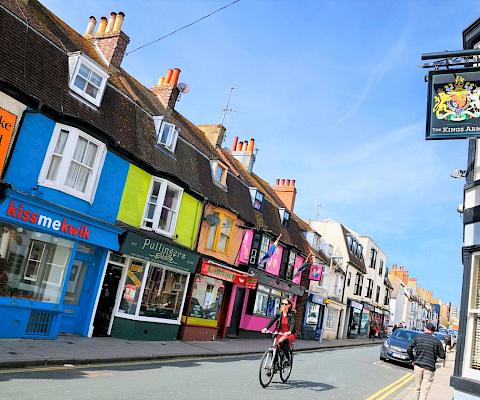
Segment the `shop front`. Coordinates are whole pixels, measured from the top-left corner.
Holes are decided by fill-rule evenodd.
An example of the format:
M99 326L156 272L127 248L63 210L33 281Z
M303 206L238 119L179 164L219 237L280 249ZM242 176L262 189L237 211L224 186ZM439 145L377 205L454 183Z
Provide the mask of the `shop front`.
M360 336L367 336L369 333L370 327L370 323L375 320L375 308L373 305L364 302L363 304L362 317L360 331Z
M246 338L259 337L261 330L275 314L280 308L281 299L287 297L291 299L294 307L298 296L302 296L305 290L302 286L296 284L290 281L273 276L254 268L249 268L249 274L255 276L258 280L258 284L256 290L248 289L244 299L240 324L239 337Z
M94 326L94 335L105 335L132 340L176 340L181 322L181 318L191 274L195 271L199 258L197 254L162 240L155 234L146 235L139 232L128 231L123 239L118 253L110 253L104 280L97 307Z
M321 340L322 335L325 311L325 305L324 300L327 294L327 289L319 285L322 278L324 269L325 267L321 265L311 265L309 272L309 286L308 295L305 308L304 318L302 322L302 338L305 340Z
M109 249L118 249L118 235L122 232L116 226L103 222L28 195L6 189L0 204L0 315L2 322L0 337L19 338L56 338L59 333L69 333L87 336L91 330L92 314L106 259Z
M181 340L212 340L225 337L230 325L236 320L235 314L238 310L236 298L247 289L254 289L257 283L257 279L243 272L234 269L216 261L208 259L202 259L199 273L197 273L193 281L193 285L186 312L182 320L182 326L180 336Z
M349 317L349 321L347 329L347 337L350 338L358 337L361 333L362 329L362 324L364 324L362 314L363 306L362 304L350 299L349 298L347 304L349 311L348 313ZM368 321L367 324L368 326Z

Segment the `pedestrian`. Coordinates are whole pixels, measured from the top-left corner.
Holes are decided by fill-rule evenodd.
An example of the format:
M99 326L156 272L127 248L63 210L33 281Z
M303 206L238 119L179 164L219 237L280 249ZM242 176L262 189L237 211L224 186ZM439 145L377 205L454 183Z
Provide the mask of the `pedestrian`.
M374 340L376 333L377 328L376 325L375 321L372 320L370 323L369 330L369 340Z
M451 351L452 347L452 340L451 335L447 332L445 336L444 343L445 341L445 348L447 352Z
M426 400L430 388L433 380L435 371L436 369L435 364L438 357L445 359L446 355L441 341L436 337L433 334L435 327L432 323L427 323L424 328L424 334L416 336L409 345L407 352L413 362L415 375L415 400Z

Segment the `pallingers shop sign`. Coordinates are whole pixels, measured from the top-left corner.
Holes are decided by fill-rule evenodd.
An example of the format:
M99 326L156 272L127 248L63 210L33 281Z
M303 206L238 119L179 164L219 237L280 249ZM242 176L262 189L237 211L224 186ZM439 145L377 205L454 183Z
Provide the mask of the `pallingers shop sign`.
M168 243L128 231L120 247L120 252L130 255L145 259L150 261L194 273L200 256L187 250Z
M428 95L426 139L452 139L459 138L480 137L480 70L470 68L468 69L463 69L436 71L430 71L428 79Z

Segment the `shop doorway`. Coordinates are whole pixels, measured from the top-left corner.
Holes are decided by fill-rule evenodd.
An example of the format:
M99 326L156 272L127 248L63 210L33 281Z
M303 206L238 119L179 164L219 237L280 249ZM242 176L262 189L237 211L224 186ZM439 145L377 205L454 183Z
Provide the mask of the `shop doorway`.
M227 330L227 337L238 338L240 324L242 312L242 308L244 301L245 293L246 289L242 287L237 287L236 292L230 323L230 324Z
M87 322L88 314L84 311L91 299L92 285L94 280L93 271L95 249L90 246L79 244L78 246L70 273L66 292L63 303L64 305L64 313L62 314L59 331L61 333L82 334L87 335L84 328Z
M93 336L108 336L110 324L112 318L119 285L122 275L123 267L119 265L110 262L107 266L103 283L95 315L94 324Z

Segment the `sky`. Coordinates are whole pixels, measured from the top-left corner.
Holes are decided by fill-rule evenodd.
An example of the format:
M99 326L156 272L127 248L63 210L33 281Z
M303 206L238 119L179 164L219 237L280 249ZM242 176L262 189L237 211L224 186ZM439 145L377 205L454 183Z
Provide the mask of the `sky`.
M467 168L467 140L425 141L426 92L425 70L419 68L421 53L462 49L462 30L480 16L479 1L442 1L296 0L241 0L235 4L189 28L125 57L121 66L149 88L172 67L181 68L180 81L190 85L190 92L182 95L175 108L196 124L220 123L231 86L235 87L225 121L227 133L224 145L230 147L235 134L244 140L254 137L258 151L254 171L272 184L276 178L296 178L297 196L294 211L305 219L334 219L361 234L372 237L387 255L387 265L402 265L441 301L459 304L463 269L461 261L462 217L455 209L463 200L464 180L449 177L452 170ZM40 0L46 6L80 33L84 32L90 15L108 17L111 11L123 11L126 15L122 30L130 37L129 51L171 32L231 2L211 0L138 0L84 0L80 1Z

